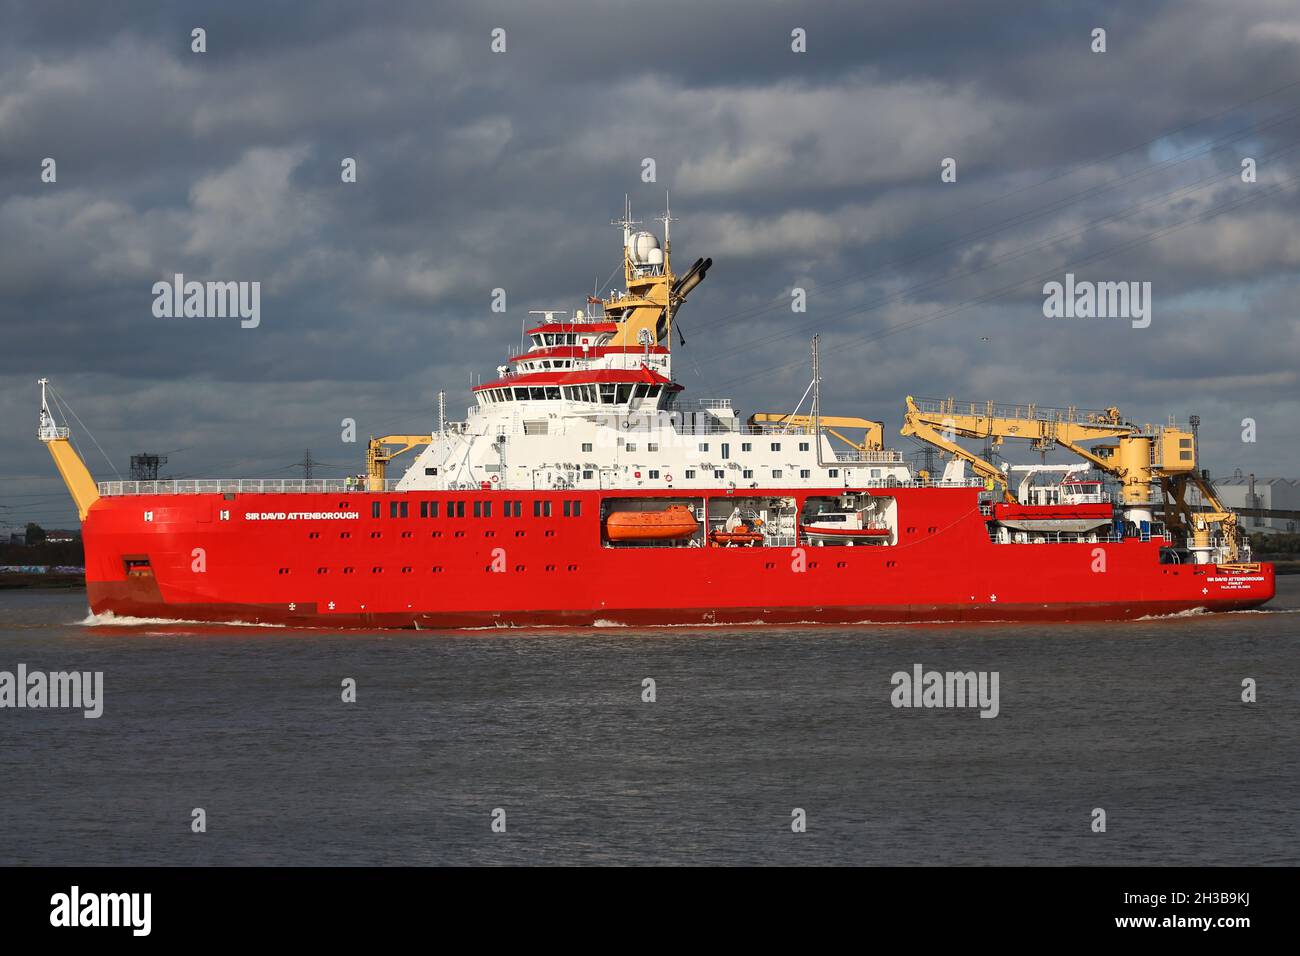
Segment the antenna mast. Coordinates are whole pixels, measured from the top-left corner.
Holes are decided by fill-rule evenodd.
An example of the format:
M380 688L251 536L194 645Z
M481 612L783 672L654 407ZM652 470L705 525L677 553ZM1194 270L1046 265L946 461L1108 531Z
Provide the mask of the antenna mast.
M812 340L811 348L812 354L813 397L812 401L813 421L813 438L816 449L816 459L819 467L823 465L821 438L820 405L820 372L819 349L819 335L815 335Z

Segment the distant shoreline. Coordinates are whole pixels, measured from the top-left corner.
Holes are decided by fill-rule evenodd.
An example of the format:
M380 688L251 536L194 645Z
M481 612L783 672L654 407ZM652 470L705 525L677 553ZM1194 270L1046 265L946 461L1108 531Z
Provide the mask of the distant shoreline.
M0 590L35 589L64 589L79 588L84 589L85 581L83 574L66 574L50 573L36 574L6 573L0 575Z

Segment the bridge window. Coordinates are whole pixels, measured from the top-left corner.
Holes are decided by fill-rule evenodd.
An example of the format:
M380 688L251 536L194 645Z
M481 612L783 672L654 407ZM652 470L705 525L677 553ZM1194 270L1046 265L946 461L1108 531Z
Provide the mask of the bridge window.
M630 399L633 385L629 383L618 385L617 399L616 404L626 404Z

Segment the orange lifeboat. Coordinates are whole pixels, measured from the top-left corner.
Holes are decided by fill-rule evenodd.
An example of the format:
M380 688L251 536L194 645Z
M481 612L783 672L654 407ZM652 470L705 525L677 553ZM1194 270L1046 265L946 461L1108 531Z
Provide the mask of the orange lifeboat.
M749 545L759 543L764 540L763 534L756 530L751 530L748 525L741 523L732 532L721 529L713 531L709 536L711 541L719 545Z
M606 531L609 541L651 541L678 540L690 537L698 530L698 523L691 510L684 505L673 505L659 511L625 511L613 512L606 518Z

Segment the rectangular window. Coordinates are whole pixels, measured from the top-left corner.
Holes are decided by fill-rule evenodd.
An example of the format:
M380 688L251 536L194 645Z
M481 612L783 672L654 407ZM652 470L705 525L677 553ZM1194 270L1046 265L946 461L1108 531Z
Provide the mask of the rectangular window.
M483 518L482 509L483 502L477 500L473 502L473 516L476 518Z
M709 443L699 443L699 452L709 452Z
M583 470L582 474L583 480L591 480L594 474L592 470Z
M810 469L800 469L800 476L802 479L806 479L810 478Z
M724 472L721 470L714 470L713 474L714 480L723 480L724 476Z
M436 476L438 473L438 467L425 467L425 474L428 476Z
M563 504L563 516L567 518L572 516L571 513L571 508L572 502L569 500L565 500Z
M648 477L651 479L658 479L660 476L660 470L650 470L648 473Z
M420 504L420 518L428 518L428 511L429 501L422 501Z
M581 448L584 453L589 453L593 451L593 443L582 443Z
M573 517L581 517L581 500L575 500L572 502L573 508Z
M647 448L648 452L657 452L659 447L657 443L648 443Z
M690 479L694 479L696 476L696 471L692 469L686 469L685 472L685 478L689 480Z
M372 518L376 519L380 517L381 507L380 502L374 501L372 504Z
M630 452L636 450L636 444L631 442L626 444L626 450Z
M773 442L770 447L772 452L779 452L781 449L781 444L778 442Z
M833 468L828 470L829 477L834 478L839 477L839 469Z
M748 452L752 451L752 443L748 442L744 442L741 446L742 452Z
M723 460L730 458L730 447L729 443L721 443L721 449L720 453Z
M744 469L742 472L742 477L747 480L753 478L753 471L750 469Z
M809 451L811 445L807 442L799 442L799 450L805 452Z
M781 478L783 474L782 469L773 469L771 474L773 478Z
M548 500L534 500L534 517L552 517L552 511L551 502Z

